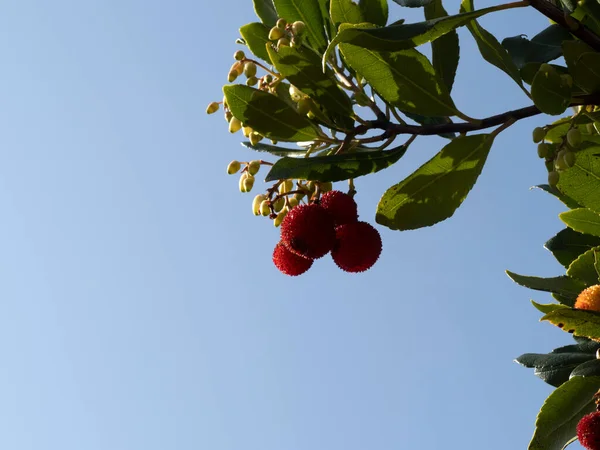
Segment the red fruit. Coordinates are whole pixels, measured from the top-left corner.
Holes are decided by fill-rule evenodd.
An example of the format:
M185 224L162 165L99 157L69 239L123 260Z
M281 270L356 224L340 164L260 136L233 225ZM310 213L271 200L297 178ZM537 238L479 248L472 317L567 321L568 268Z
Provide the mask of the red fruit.
M335 228L333 219L320 205L314 204L295 206L287 215L281 225L281 240L289 250L298 255L311 259L316 259L322 257L330 251L335 243Z
M273 261L276 267L283 273L290 276L297 276L307 271L313 265L313 260L302 257L295 254L288 250L282 242L279 242L276 246L273 253Z
M340 225L348 223L356 222L358 218L357 205L353 198L349 195L339 191L330 191L321 196L321 205L333 218L336 225Z
M334 261L342 270L355 273L365 271L374 265L381 253L382 249L382 242L379 232L369 224L365 222L357 222L341 225L336 228L336 243L331 253Z
M588 450L600 450L600 412L593 412L583 417L579 422L577 426L577 436L581 445Z

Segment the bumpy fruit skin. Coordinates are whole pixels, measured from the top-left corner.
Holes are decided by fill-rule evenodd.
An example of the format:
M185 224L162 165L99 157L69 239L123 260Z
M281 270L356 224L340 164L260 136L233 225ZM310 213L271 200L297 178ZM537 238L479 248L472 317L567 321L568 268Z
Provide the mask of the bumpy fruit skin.
M580 309L596 311L600 311L600 285L595 285L585 289L579 294L577 298L574 306L576 309ZM600 429L599 432L600 435Z
M357 205L353 198L349 195L339 191L330 191L321 196L321 205L333 218L336 226L349 223L356 222L358 218Z
M297 276L307 271L313 265L313 260L299 256L293 253L280 241L276 246L273 253L273 261L276 267L283 273L289 276Z
M335 243L336 236L333 218L320 205L314 204L300 205L292 209L284 220L281 226L281 239L289 250L301 256L312 259L320 258L331 251Z
M580 420L577 426L577 436L581 445L588 450L600 450L600 412L596 411L585 416Z
M382 242L379 232L369 224L365 222L356 222L342 225L336 228L336 243L331 253L334 261L342 270L353 273L364 272L373 266L380 256L382 249Z

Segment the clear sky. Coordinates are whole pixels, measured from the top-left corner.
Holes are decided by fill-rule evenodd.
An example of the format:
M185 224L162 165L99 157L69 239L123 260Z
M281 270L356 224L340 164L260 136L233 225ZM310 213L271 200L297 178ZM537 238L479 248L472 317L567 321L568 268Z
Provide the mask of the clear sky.
M342 273L327 256L300 278L285 277L272 266L271 255L279 233L268 220L251 215L252 194L239 194L237 177L224 173L230 159L252 160L253 154L239 145L241 135L230 136L221 114L205 116L207 103L221 98L239 26L255 20L251 0L225 2L137 0L21 0L4 2L0 16L0 211L0 448L10 450L262 450L523 449L531 439L536 413L551 388L511 360L524 352L545 352L572 339L549 324L542 324L528 300L548 301L550 297L513 285L503 270L540 275L558 275L562 270L541 244L562 228L556 215L564 209L558 201L528 187L545 182L545 170L530 139L531 129L552 119L536 118L514 126L498 138L477 186L453 218L433 228L399 233L379 227L384 243L383 256L373 269L361 276ZM510 78L481 60L470 36L461 30L461 63L454 92L456 102L468 115L481 117L529 104ZM374 223L375 206L382 193L439 150L443 140L422 137L399 164L375 176L357 179L360 218ZM529 10L492 15L480 22L501 37L539 32L548 22ZM407 11L391 2L392 18L420 19L420 11ZM447 10L458 11L458 1L446 1Z

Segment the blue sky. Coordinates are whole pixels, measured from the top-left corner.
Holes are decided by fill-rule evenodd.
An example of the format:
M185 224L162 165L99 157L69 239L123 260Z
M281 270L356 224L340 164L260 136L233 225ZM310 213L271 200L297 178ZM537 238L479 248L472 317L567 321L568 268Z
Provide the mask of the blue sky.
M271 264L271 254L279 234L269 221L251 215L252 194L239 194L236 178L224 174L228 161L253 159L251 152L239 146L240 135L230 136L221 115L205 116L207 103L219 99L236 46L237 27L255 20L250 1L217 2L138 0L105 1L23 0L5 3L0 20L0 53L3 67L0 88L0 233L0 356L0 448L15 450L197 449L224 450L502 449L525 448L532 434L536 413L551 388L511 360L524 352L543 352L570 342L570 337L549 325L537 323L539 316L527 300L550 300L512 284L503 270L540 275L558 275L561 269L541 244L562 228L557 215L563 208L557 200L528 188L545 181L545 170L530 139L531 129L552 119L535 118L513 126L498 138L477 186L453 218L433 228L401 233L379 228L384 242L383 256L373 269L359 276L343 273L326 257L300 278L284 277ZM482 61L469 34L460 32L462 56L454 94L457 105L469 115L481 117L529 104L510 78ZM380 174L357 180L360 219L372 222L380 194L438 151L443 141L434 138L418 139L402 162ZM539 32L548 23L531 10L485 17L481 23L501 37ZM421 14L391 4L392 16L417 20ZM451 1L446 9L456 12L459 3Z

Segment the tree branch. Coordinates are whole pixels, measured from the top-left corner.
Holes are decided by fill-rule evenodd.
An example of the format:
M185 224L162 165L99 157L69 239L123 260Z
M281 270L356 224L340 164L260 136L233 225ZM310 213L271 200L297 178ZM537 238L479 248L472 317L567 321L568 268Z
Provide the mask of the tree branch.
M529 0L530 5L541 13L567 30L572 34L587 44L595 50L600 52L600 37L593 32L578 21L570 16L567 18L564 11L547 0Z

